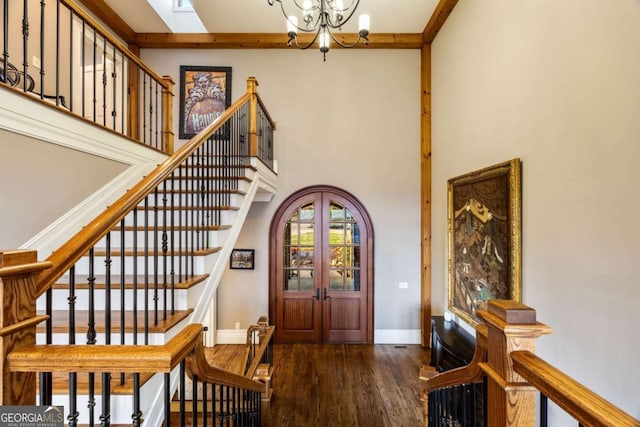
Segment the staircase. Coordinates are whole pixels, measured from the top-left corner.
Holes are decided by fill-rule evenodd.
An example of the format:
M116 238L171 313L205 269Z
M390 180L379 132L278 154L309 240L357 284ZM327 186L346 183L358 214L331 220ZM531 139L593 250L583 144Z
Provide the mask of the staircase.
M232 373L209 366L202 354L202 329L193 329L190 324L209 324L213 333L215 309L213 302L217 287L227 267L230 254L252 203L274 193L275 173L271 170L273 147L273 123L255 92L256 82L250 78L247 92L216 121L172 156L50 256L46 263L52 266L33 279L34 295L40 295L32 314L27 309L19 327L27 328L37 323L36 347L9 353L9 365L17 372L52 371L39 375L38 404L64 405L70 426L98 421L102 423L160 425L169 418L169 397L179 388L183 397L185 373L217 387L232 387L234 395L250 395L255 404L266 384L255 381L258 364L241 373ZM160 355L158 367L150 367L156 360L151 353ZM49 317L46 322L38 323L45 315ZM86 361L74 354L85 354ZM233 416L244 412L234 409Z

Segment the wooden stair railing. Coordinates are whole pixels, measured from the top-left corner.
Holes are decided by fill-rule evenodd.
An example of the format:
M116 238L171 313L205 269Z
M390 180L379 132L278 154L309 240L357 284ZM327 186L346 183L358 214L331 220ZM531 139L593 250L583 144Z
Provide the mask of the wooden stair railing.
M10 353L7 358L7 368L14 373L52 372L100 374L109 378L117 374L132 374L139 384L139 375L164 373L165 400L164 405L165 421L171 418L171 374L180 365L178 395L181 396L179 417L185 417L186 375L193 379L196 388L200 383L204 390L211 388L224 396L225 390L228 395L239 398L232 408L217 395L218 405L212 404L210 412L221 418L229 416L235 419L243 418L244 422L233 424L241 426L261 426L263 420L268 420L268 413L264 413L264 406L258 403L259 396L267 395L269 388L268 383L224 370L209 364L206 358L202 341L202 325L192 324L184 328L179 334L164 345L147 346L127 345L27 345ZM134 406L133 425L138 425L143 417L139 407ZM132 400L140 400L140 386L134 386ZM103 387L103 399L109 399L110 390ZM104 412L100 418L104 420L110 418L110 412ZM249 402L243 401L241 396Z
M582 425L600 427L640 427L640 421L618 408L535 355L535 342L539 336L551 333L551 328L535 320L535 310L522 304L509 300L489 300L486 311L479 311L478 315L485 322L476 328L476 350L472 361L467 366L437 374L432 367L426 366L421 369L420 379L424 381L422 395L424 418L424 426L496 426L531 427L535 425L536 397L540 394L541 398L550 398ZM485 406L480 412L486 413L486 418L471 422L459 414L459 405L464 404L460 398L467 384L486 382L486 393L478 404ZM548 415L543 410L540 415L541 425L546 425ZM449 394L436 394L445 391Z
M36 378L30 373L11 373L5 368L7 354L36 343L36 330L45 332L37 343L75 346L85 340L88 346L119 344L147 344L164 340L164 333L179 323L193 323L190 313L196 309L188 306L189 301L196 300L202 304L214 290L205 269L224 264L226 258L215 258L220 249L213 232L227 228L224 212L234 212L234 194L244 194L239 182L249 181L244 173L251 168L250 152L266 152L272 160L274 124L269 119L267 124L251 125L259 116L268 117L256 92L257 80L248 78L246 93L200 134L193 138L57 250L45 262L36 263L37 256L32 252L0 252L0 276L4 305L0 326L3 354L2 363L3 389L0 404L35 404ZM52 374L40 370L40 404L51 404L53 380ZM100 379L89 373L90 407L94 407L93 389ZM198 285L207 291L198 290L200 297L189 299L187 293ZM268 151L249 147L249 140L258 145L269 144ZM68 375L71 388L78 382L75 372ZM75 308L78 303L88 307L81 312ZM63 303L54 310L53 303L61 299ZM256 129L255 138L250 138L249 129ZM251 114L251 104L259 114ZM111 383L105 376L102 385ZM155 332L160 338L149 338ZM39 325L46 318L46 327ZM205 311L199 306L200 316Z

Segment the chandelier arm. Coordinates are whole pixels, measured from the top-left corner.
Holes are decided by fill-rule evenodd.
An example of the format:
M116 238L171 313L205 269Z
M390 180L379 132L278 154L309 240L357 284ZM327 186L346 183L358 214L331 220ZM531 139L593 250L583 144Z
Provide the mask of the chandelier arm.
M289 39L288 44L290 47L292 40L297 48L301 50L305 50L309 48L314 44L317 39L319 35L319 32L317 32L314 37L308 44L304 45L300 45L298 42L298 38L294 37Z
M343 43L337 39L331 31L328 31L329 34L331 38L335 43L344 48L351 48L356 46L360 41L361 40L365 40L365 44L369 43L368 37L358 34L358 38L351 44L347 44Z

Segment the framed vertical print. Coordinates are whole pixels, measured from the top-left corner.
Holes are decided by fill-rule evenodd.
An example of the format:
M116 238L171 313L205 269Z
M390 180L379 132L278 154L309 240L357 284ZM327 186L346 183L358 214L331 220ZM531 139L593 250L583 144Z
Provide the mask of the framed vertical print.
M231 104L231 67L187 66L180 66L180 88L179 111L179 138L184 139L191 138L204 129L223 113Z
M521 302L521 201L520 160L517 158L512 160L463 175L448 180L448 284L449 290L448 301L449 309L467 322L474 326L478 324L477 310L485 310L488 299L506 299Z

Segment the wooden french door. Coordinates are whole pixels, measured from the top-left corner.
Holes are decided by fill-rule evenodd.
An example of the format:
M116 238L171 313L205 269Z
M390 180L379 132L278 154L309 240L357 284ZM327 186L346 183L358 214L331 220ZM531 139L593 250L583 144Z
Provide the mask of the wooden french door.
M337 188L323 186L304 189L290 197L278 210L271 227L271 260L270 313L276 327L276 341L283 342L373 343L372 277L373 231L366 211L353 196Z

